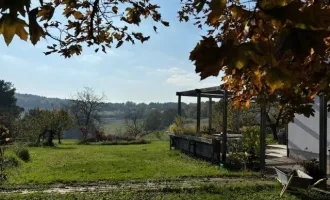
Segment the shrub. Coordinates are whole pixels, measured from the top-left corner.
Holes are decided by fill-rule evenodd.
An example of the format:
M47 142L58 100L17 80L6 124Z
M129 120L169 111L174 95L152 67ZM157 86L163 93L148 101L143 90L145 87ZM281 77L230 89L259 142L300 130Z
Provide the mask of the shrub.
M28 162L30 160L30 156L29 151L27 148L22 148L15 152L17 156L18 157L25 162Z
M241 129L241 130L243 137L243 144L248 153L258 156L260 155L260 127L258 126L246 126Z
M15 153L17 157L26 162L28 162L30 160L30 156L29 151L26 144L24 143L15 143L13 146L13 150Z
M248 156L247 153L241 152L237 153L234 153L229 155L226 159L226 167L233 170L243 170L247 169L248 160Z
M246 150L244 146L243 141L242 139L235 139L233 140L229 140L228 143L228 148L229 150L227 151L234 153L241 152L245 152Z
M184 117L178 116L177 118L176 116L174 123L171 125L170 126L168 130L173 133L180 134L192 135L196 135L196 128L193 127L186 124L185 119Z
M313 177L314 181L318 181L321 177L322 179L320 170L319 161L317 159L313 158L314 159L300 161L299 164L302 165L306 173L312 177Z
M233 170L241 170L254 169L252 170L259 168L258 163L259 165L259 162L254 155L249 154L245 152L237 152L239 153L234 153L229 155L226 160L225 166L230 169Z

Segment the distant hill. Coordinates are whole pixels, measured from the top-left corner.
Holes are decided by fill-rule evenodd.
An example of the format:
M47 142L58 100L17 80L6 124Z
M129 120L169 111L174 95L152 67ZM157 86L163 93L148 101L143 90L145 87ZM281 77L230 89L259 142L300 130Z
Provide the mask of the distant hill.
M53 106L58 107L63 107L69 104L69 100L65 99L54 98L50 98L36 95L28 94L24 94L16 93L17 103L17 105L24 108L26 110L25 111L38 107L42 109L52 109Z
M119 119L124 117L126 113L133 109L134 110L139 110L146 115L150 110L155 109L161 112L171 109L172 110L177 110L177 103L171 102L161 103L153 102L148 104L144 103L136 103L128 101L124 103L104 103L101 108L100 113L103 118L114 118ZM51 109L54 107L58 108L65 107L70 103L70 99L50 98L36 95L28 94L24 94L16 93L17 103L18 106L23 107L25 111L35 108L39 107L41 109ZM192 103L188 104L182 102L182 112L185 113L186 117L192 118L196 118L196 104ZM208 102L202 102L201 109L201 117L208 117Z

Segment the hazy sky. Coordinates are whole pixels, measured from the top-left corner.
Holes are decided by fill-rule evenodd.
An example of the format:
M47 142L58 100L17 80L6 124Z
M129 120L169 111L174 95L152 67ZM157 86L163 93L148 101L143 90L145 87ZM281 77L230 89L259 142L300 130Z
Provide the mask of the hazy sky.
M220 85L220 78L210 78L201 82L199 77L194 71L194 66L188 59L189 53L200 39L202 32L190 23L180 23L177 18L177 12L179 8L180 0L158 0L163 18L170 22L170 27L159 26L158 34L154 33L152 27L154 23L146 20L139 29L152 36L147 43L132 45L126 42L120 49L109 49L107 54L100 52L96 54L93 49L85 48L81 56L66 59L58 55L44 56L44 52L48 43L44 40L35 46L15 38L8 48L1 37L0 44L0 68L1 72L0 79L12 82L20 93L28 93L51 97L69 98L72 94L86 86L91 87L98 92L103 92L107 95L108 101L117 102L133 101L138 102L165 102L178 100L174 92L188 89Z

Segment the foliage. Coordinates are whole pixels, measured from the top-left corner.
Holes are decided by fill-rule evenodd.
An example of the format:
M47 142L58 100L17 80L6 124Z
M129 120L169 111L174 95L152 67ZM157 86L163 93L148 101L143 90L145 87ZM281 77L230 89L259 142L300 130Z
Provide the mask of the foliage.
M329 72L328 65L330 32L328 28L330 24L330 7L328 1L316 0L312 1L298 0L255 0L251 1L239 0L185 0L179 15L181 21L194 20L197 27L206 29L205 35L190 54L190 58L195 64L197 73L199 73L202 79L212 76L218 76L220 71L224 72L223 80L226 89L233 91L234 106L249 106L252 97L258 97L257 102L263 104L267 102L279 102L279 107L283 108L285 115L281 116L285 122L292 121L295 113L301 113L307 116L313 115L314 111L312 105L315 95L322 93L329 94Z
M241 152L245 152L246 150L242 139L232 139L234 140L229 140L228 145L228 152L235 153Z
M144 131L145 129L146 133L150 133L148 132L159 130L161 124L162 118L160 111L156 110L157 109L152 109L152 110L148 112L144 120Z
M0 124L0 184L2 184L6 179L7 181L7 175L5 171L6 164L5 151L7 147L6 147L10 140L9 136L9 131L5 126Z
M80 55L82 51L83 46L91 46L96 45L95 52L101 48L104 53L107 48L115 47L118 48L125 42L130 42L134 44L136 40L143 42L147 41L151 37L143 35L141 32L130 31L133 25L139 26L142 18L150 18L155 22L159 22L166 26L170 26L168 22L162 20L161 14L158 11L159 6L143 0L136 1L122 0L112 0L108 1L98 0L91 1L79 0L68 0L64 1L54 0L42 0L31 3L31 0L12 1L0 0L0 34L2 34L7 45L9 45L15 35L26 42L29 37L32 44L36 44L41 38L51 39L55 44L48 46L48 51L44 54L58 53L66 58L75 55ZM55 17L59 12L62 17ZM153 26L154 31L157 31L157 27ZM28 32L24 29L27 28Z
M47 139L45 143L48 146L53 146L53 140L56 135L58 138L60 144L60 139L63 131L72 127L73 127L73 118L69 114L67 110L63 109L59 109L53 108L53 110L42 110L38 108L29 111L20 122L20 128L19 132L17 136L25 141L30 142L32 141L34 144L39 145L41 144L41 140Z
M243 127L241 130L243 137L243 143L245 148L247 152L255 155L258 156L260 155L260 127L258 126L245 126L247 127Z
M29 151L26 145L27 144L21 143L15 143L12 148L18 158L19 158L25 162L31 161L30 160L30 156Z
M196 135L196 129L190 125L185 122L187 121L184 117L180 116L177 116L174 121L174 123L170 126L168 130L173 133L180 134L192 135Z
M320 168L319 162L316 158L309 160L303 160L298 163L303 167L306 173L312 177L313 177L313 180L316 181L322 178Z
M0 123L8 128L10 133L9 134L13 135L14 124L16 119L18 118L20 114L24 109L16 105L17 101L15 94L16 90L12 83L4 81L5 80L0 80Z
M253 155L246 152L236 152L238 153L233 153L231 154L227 157L225 165L226 167L227 168L231 170L258 170L259 168L259 160Z

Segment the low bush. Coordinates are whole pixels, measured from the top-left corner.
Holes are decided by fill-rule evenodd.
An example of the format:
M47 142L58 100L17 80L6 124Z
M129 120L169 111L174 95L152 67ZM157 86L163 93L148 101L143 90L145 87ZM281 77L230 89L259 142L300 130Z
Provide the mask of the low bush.
M237 152L239 153L234 153L228 156L226 160L225 167L231 170L248 170L246 169L253 170L257 170L259 167L259 162L255 156L247 153L245 152Z
M18 158L19 158L25 162L28 162L30 160L30 156L29 151L26 144L22 143L15 143L13 146L13 150Z
M260 154L260 127L258 126L246 126L242 128L241 127L241 131L243 136L243 143L244 147L249 154L253 154L257 156L261 155Z
M185 118L180 116L178 118L177 116L173 124L169 127L168 131L174 133L179 134L192 135L196 135L196 128L192 126L189 126L186 122Z
M314 159L307 160L303 160L299 162L298 162L304 169L306 173L312 177L313 177L313 180L316 181L323 177L321 177L321 173L320 169L319 162L317 159L313 158Z
M26 148L22 149L19 149L19 150L15 152L17 156L18 157L25 162L27 162L31 159L30 158L29 150Z

